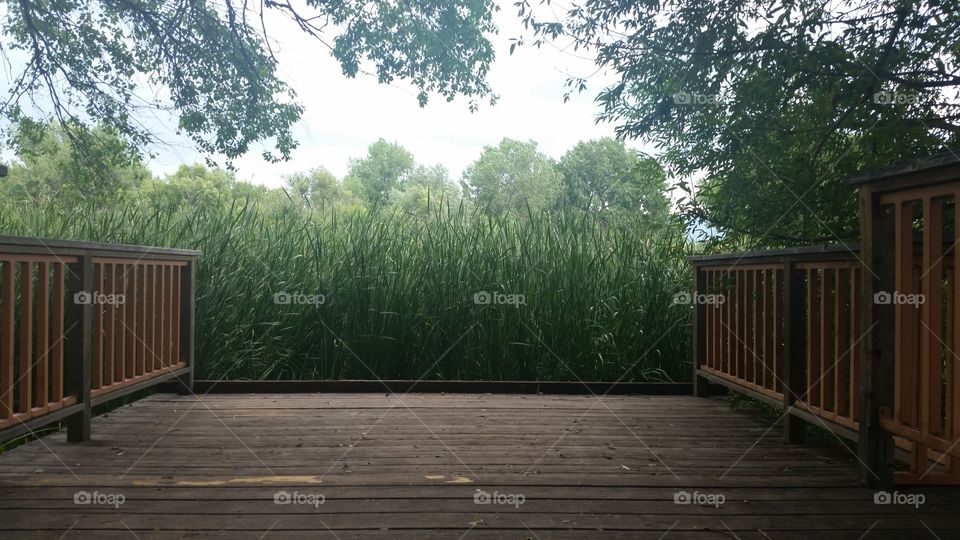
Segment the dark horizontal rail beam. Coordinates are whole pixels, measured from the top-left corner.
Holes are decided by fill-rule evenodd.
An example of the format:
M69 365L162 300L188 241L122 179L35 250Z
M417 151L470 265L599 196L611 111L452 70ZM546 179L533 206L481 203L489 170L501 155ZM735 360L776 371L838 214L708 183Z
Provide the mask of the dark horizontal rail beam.
M780 261L785 257L790 257L797 261L855 259L860 249L859 243L848 243L850 244L805 246L801 247L763 250L696 256L688 257L689 261L695 263L708 263L741 262L746 264L759 262L758 259L771 262Z
M95 242L0 235L0 250L6 253L41 254L76 255L87 254L94 256L109 256L155 258L187 260L201 255L201 251L170 248L101 243Z
M441 381L437 380L423 381L395 380L382 381L368 380L349 380L327 381L322 380L300 381L229 381L199 380L194 382L194 392L198 394L267 393L402 393L410 392L425 393L567 394L572 395L691 395L693 390L692 383L660 383L632 382L626 383L590 382L484 381ZM160 385L160 391L176 392L175 384Z

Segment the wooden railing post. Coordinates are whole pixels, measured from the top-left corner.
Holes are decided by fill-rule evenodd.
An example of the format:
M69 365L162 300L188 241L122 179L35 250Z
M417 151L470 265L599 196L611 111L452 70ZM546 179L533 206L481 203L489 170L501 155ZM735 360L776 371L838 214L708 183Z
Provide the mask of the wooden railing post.
M78 403L84 405L81 411L66 418L65 422L68 442L82 442L90 439L90 431L92 411L91 400L91 370L93 338L92 331L93 307L92 302L83 303L76 301L76 294L82 291L93 295L93 269L92 258L87 252L78 258L77 264L69 265L66 314L67 346L65 353L65 382L68 395L76 395Z
M708 379L703 376L700 371L701 366L706 362L706 313L707 305L703 302L696 301L697 296L706 294L706 274L696 262L693 266L694 270L694 290L691 296L694 305L693 326L693 354L694 366L693 378L694 383L693 387L694 395L700 397L706 397L708 390Z
M894 220L892 215L884 210L870 186L865 185L860 187L861 245L861 258L864 266L859 299L862 316L859 332L865 344L860 350L860 391L859 446L861 475L864 482L877 489L888 489L894 484L894 442L892 436L880 427L880 416L891 414L894 401L894 384L895 324L893 303L881 304L874 303L874 295L880 291L893 291L896 254L891 240L894 236Z
M196 258L192 258L187 265L181 268L180 305L181 309L180 320L180 346L179 358L187 364L188 371L178 377L178 393L183 394L193 394L194 357L195 313L196 267Z
M805 355L804 316L805 312L803 272L797 268L796 262L790 257L784 259L783 270L784 282L783 286L784 302L783 326L784 354L783 372L784 442L788 444L798 444L803 442L806 422L793 413L793 407L803 394L801 390L806 388L805 379Z

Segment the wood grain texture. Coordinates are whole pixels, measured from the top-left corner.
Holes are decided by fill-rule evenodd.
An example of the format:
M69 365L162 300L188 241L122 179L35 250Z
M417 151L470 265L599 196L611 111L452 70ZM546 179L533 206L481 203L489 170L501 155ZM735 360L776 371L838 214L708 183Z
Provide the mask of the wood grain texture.
M685 396L581 396L466 394L211 394L198 397L159 393L94 419L92 441L69 445L59 433L0 454L0 538L85 538L190 538L503 538L760 539L827 538L922 538L932 530L943 539L960 536L960 490L924 487L925 505L875 505L872 491L858 484L854 459L844 448L819 441L806 446L783 446L779 423L748 411L732 409L725 401ZM476 492L523 495L524 504L476 504ZM75 504L76 493L124 496L123 504ZM724 504L676 504L675 495L724 495ZM323 496L323 504L276 504L280 492L300 498Z

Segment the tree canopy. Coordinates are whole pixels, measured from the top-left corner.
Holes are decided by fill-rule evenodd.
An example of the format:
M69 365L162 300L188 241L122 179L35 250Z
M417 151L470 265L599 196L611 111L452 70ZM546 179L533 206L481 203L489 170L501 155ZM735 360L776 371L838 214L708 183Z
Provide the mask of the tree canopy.
M565 14L540 9L523 0L519 11L540 45L546 40L573 41L571 49L593 53L599 66L615 73L619 80L598 94L603 120L615 123L619 137L641 137L661 145L665 161L674 175L705 175L701 198L684 200L687 214L710 223L728 235L764 243L790 243L845 239L856 236L855 194L843 180L856 171L942 150L960 142L960 46L960 13L955 2L932 0L746 0L637 2L602 0L574 4ZM587 88L586 78L572 78L567 84L574 90Z
M617 217L632 213L642 215L653 221L664 221L670 213L670 206L666 194L666 175L656 160L638 155L635 151L626 148L623 142L610 138L579 142L560 159L559 166L563 178L565 205L585 211L591 211L610 217Z
M561 176L553 160L541 153L533 141L525 142L504 138L496 147L486 146L478 159L464 171L462 183L465 195L479 208L492 215L500 215L506 212L525 215L529 211L538 212L555 208L561 192Z
M140 159L130 153L127 144L109 128L98 126L86 133L82 142L87 159L76 159L77 149L62 127L55 123L38 123L27 121L20 123L11 140L20 160L11 165L8 178L0 178L0 195L24 201L55 200L74 203L85 201L106 205L115 200L119 194L138 186L152 175Z
M403 188L408 175L413 171L415 164L414 156L399 143L391 143L381 138L369 147L367 156L363 158L355 158L350 160L348 173L344 183L346 187L372 207L379 207L387 201L394 190Z
M422 106L433 93L450 100L461 94L474 100L493 96L485 79L494 51L486 36L496 30L491 17L497 6L490 0L427 0L415 2L307 1L305 7L286 0L258 2L231 0L215 3L189 0L81 1L30 0L26 1L0 0L4 19L0 26L0 50L15 69L0 106L0 116L13 123L32 118L55 118L75 137L99 123L116 132L136 151L157 138L140 120L144 110L173 112L179 129L207 154L223 154L229 161L246 153L254 142L263 141L270 147L263 154L269 160L288 158L296 143L291 130L303 112L292 90L277 74L268 22L273 14L287 17L338 60L346 77L371 70L381 83L403 78L415 86Z

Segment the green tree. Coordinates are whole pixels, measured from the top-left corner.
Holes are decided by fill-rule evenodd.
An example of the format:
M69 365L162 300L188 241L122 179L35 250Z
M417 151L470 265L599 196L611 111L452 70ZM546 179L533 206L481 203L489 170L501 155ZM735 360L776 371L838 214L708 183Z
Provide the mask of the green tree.
M519 9L539 41L561 38L594 53L598 65L615 73L620 79L598 95L603 120L617 123L617 133L625 138L641 137L663 146L665 163L676 177L703 175L707 178L698 197L683 202L689 217L716 226L730 238L744 238L759 244L790 244L856 237L856 197L844 180L855 171L936 152L960 143L960 46L960 11L955 2L916 0L852 0L833 3L811 0L689 2L677 0L658 2L595 1L570 10L559 20L524 1ZM585 89L587 80L574 78L567 82L573 91Z
M641 215L653 222L661 222L669 216L669 201L666 196L666 175L655 159L640 156L634 151L626 148L623 142L610 138L601 139L580 142L562 157L559 164L564 186L564 205L610 217L616 217L628 213Z
M370 207L375 208L380 206L386 202L394 190L402 190L407 178L414 168L415 162L412 154L399 144L388 142L381 138L370 146L366 157L350 160L348 173L344 181L344 186L351 192L366 202Z
M459 200L459 190L457 185L452 181L446 168L439 164L430 167L419 165L412 171L407 179L403 190L396 190L392 197L395 205L407 213L422 216L427 216L432 208L437 208L441 203L446 207L456 205Z
M497 147L486 146L478 159L466 169L463 176L462 185L466 197L479 208L492 215L500 215L510 212L520 215L527 215L528 210L535 212L550 210L557 204L561 191L561 176L554 161L537 150L537 145L534 141L525 142L504 138Z
M157 137L141 123L143 111L173 112L178 118L178 130L190 137L201 151L233 159L247 152L254 141L264 141L271 147L263 153L268 160L287 158L296 144L291 130L303 111L290 87L278 78L269 24L270 12L290 19L338 60L347 77L371 70L382 84L400 77L416 86L421 106L432 93L450 100L459 95L474 99L492 96L485 79L494 51L486 36L497 31L491 16L496 7L492 0L424 0L416 2L307 1L305 7L286 0L259 2L228 0L222 2L142 0L117 2L109 1L0 0L5 19L0 24L0 51L16 51L26 59L10 79L6 98L0 101L0 117L15 121L34 116L54 118L76 135L89 130L82 117L107 125L139 149ZM165 93L138 87L136 80L165 88Z
M84 142L77 147L58 124L50 123L37 123L26 120L19 124L12 141L18 160L11 165L8 177L0 179L0 192L3 196L19 201L48 201L59 204L74 204L85 201L101 205L109 205L122 199L125 193L137 187L151 176L150 172L119 136L108 127L98 126L86 133Z
M150 203L157 207L168 208L197 208L208 207L235 196L256 197L263 195L267 188L238 182L232 172L217 168L209 168L201 164L181 165L176 172L162 180L153 181L144 186L142 193Z
M350 198L340 184L336 176L324 167L317 167L305 172L296 173L285 178L285 182L290 194L296 201L301 202L310 208L319 209L331 208L346 204Z

